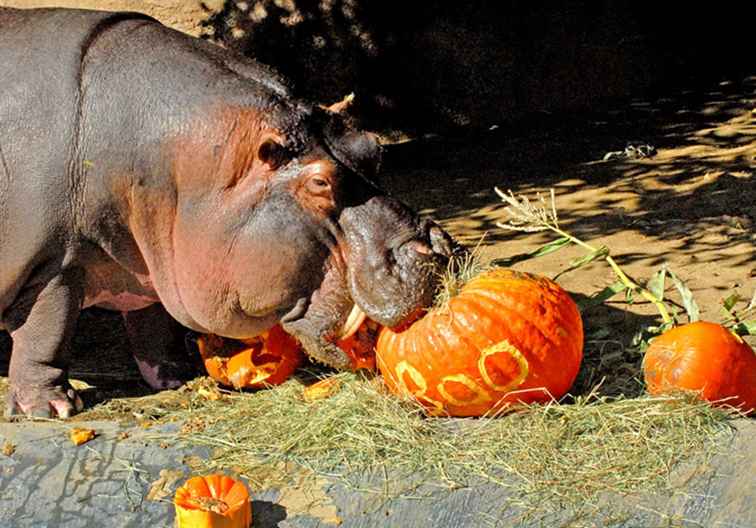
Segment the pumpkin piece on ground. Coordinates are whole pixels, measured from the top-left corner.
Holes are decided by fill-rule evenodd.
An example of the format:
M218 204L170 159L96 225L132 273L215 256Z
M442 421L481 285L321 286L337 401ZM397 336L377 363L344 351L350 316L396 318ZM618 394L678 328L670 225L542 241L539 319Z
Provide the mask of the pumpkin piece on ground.
M208 374L221 384L239 389L254 389L283 383L303 362L304 356L296 339L289 335L279 326L275 326L261 336L245 340L226 339L215 335L202 335L197 340L197 346Z
M74 445L78 446L91 440L96 437L96 432L94 429L82 428L74 428L69 431L69 439Z
M303 400L308 403L328 398L334 395L340 390L341 382L338 378L333 377L329 377L320 380L308 386L303 389Z

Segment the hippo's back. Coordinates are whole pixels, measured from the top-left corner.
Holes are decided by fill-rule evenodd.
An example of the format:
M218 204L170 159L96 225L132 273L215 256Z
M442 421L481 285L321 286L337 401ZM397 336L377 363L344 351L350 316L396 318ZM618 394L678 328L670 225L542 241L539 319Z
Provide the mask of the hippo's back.
M61 163L60 157L68 155L73 148L79 114L81 73L86 52L102 30L126 17L147 18L142 15L75 10L51 9L24 10L0 8L0 124L0 146L3 150L4 165L1 169L19 178L18 174L40 173L48 163Z
M73 188L76 184L76 158L81 117L81 76L87 49L94 43L101 32L124 18L145 19L144 15L56 9L23 10L0 8L0 134L0 309L13 297L31 268L38 262L48 260L58 251L55 241L71 219Z

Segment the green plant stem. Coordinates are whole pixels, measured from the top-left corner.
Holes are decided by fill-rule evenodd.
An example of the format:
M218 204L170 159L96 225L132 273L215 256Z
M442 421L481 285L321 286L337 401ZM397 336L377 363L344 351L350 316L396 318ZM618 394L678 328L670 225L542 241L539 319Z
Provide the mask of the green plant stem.
M609 254L603 257L618 278L625 286L639 294L651 303L655 305L661 316L664 323L671 323L672 319L664 303L651 292L637 284L625 274L616 262ZM577 245L593 253L599 250L585 242L564 231L556 225L545 223L544 225L556 233L568 239Z

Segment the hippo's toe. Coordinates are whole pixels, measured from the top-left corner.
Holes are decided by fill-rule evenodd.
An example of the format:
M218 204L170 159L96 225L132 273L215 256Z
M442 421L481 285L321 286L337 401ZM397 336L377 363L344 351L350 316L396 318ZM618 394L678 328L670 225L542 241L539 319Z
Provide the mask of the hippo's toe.
M7 418L29 417L48 418L58 417L64 419L72 416L83 409L83 402L74 389L67 387L38 387L21 389L17 387L11 386L8 394L5 414Z

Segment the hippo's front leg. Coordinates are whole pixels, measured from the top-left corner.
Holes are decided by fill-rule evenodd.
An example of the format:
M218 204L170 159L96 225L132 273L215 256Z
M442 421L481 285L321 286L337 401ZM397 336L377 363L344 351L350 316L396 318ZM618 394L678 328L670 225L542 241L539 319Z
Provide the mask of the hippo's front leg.
M3 324L10 331L13 341L13 349L10 364L6 416L23 414L38 417L51 417L55 414L65 419L83 408L82 401L68 383L67 374L71 343L83 297L82 274L79 269L65 271L51 279L39 277L33 278L22 291L14 303L4 314Z
M352 362L345 352L335 344L341 330L354 304L348 293L344 273L335 265L330 267L319 290L315 292L309 302L303 298L294 309L281 320L284 330L298 339L309 356L315 360L340 370L348 370L352 368Z

